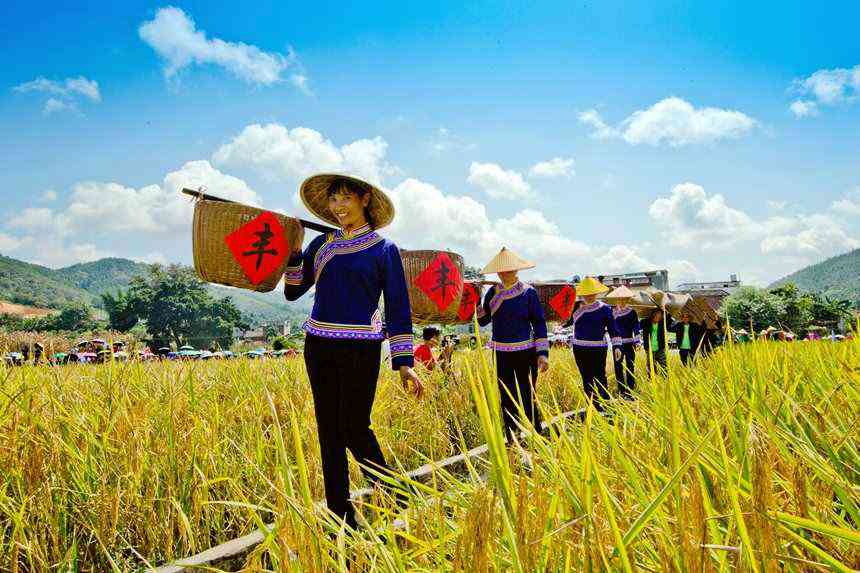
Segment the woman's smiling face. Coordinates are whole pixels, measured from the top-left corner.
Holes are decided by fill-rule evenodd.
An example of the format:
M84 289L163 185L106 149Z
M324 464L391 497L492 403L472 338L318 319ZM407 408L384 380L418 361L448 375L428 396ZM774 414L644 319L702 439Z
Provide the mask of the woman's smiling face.
M361 196L352 190L345 186L341 186L338 190L328 196L328 206L330 211L343 229L353 229L361 226L367 223L365 211L370 199L370 194L366 193Z

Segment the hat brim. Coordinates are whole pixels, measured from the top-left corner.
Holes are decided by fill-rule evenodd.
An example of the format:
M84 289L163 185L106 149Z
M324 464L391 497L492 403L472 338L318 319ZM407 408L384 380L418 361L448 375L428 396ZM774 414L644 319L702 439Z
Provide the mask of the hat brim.
M321 220L338 227L340 223L336 217L330 211L328 205L328 192L332 184L338 181L344 181L356 186L367 189L371 196L368 208L374 229L380 229L388 225L394 220L395 210L393 203L388 195L378 187L360 179L342 174L327 173L311 176L302 183L300 190L300 196L305 207L312 213Z
M486 275L487 274L494 274L504 272L512 272L531 269L536 267L535 263L524 262L520 264L504 265L488 265L481 270L480 274Z

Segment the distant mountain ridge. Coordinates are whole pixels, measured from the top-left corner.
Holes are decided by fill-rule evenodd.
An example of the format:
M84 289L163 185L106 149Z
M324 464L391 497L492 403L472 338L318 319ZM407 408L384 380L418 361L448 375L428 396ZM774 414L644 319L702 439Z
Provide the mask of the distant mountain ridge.
M31 306L56 309L72 302L85 302L96 307L101 307L100 294L125 289L133 277L147 273L149 265L123 258L106 258L91 262L78 264L59 269L52 269L0 255L0 300ZM288 305L279 289L268 293L260 293L209 284L210 293L219 298L229 296L240 310L255 323L268 322L297 321L309 312L310 299Z
M832 298L850 300L856 307L860 307L860 248L837 256L806 267L778 280L771 284L769 288L776 287L789 282L793 283L802 290L817 292Z

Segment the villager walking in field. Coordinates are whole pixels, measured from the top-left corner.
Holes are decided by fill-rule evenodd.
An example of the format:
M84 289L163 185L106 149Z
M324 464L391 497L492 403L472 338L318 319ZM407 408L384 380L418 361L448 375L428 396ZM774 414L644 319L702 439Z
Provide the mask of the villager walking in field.
M666 332L674 324L670 316L665 319L667 323L664 329L664 309L659 308L653 310L649 316L641 321L641 329L643 344L646 354L646 368L649 373L657 373L657 365L664 371L667 366L667 349ZM652 365L652 357L655 364Z
M613 314L621 341L620 348L622 358L614 360L614 370L620 396L625 399L632 399L632 392L635 387L635 354L636 346L641 344L641 327L636 312L628 304L635 293L624 285L615 289L606 296L606 300L614 305Z
M621 360L621 339L611 307L604 302L597 300L597 295L608 291L609 288L593 277L586 277L576 287L577 294L583 298L583 304L573 314L569 322L573 327L573 334L571 338L571 345L577 366L583 381L583 388L588 400L592 402L598 411L603 411L604 406L603 402L609 398L606 364L608 344L605 337L609 336L614 360Z
M296 300L316 284L313 309L303 328L306 333L304 356L313 395L328 509L352 527L356 527L355 512L349 500L347 448L362 466L368 479L375 482L376 477L365 469L385 470L387 466L370 421L380 366L381 343L388 333L392 369L399 372L404 388L411 387L419 398L424 387L413 369L412 322L406 282L400 253L396 245L375 232L390 223L394 216L394 206L382 190L363 181L342 175L324 174L311 177L301 185L301 198L309 210L323 220L338 226L340 230L315 237L302 254L296 244L285 273L285 295L288 300ZM377 306L381 294L384 298L386 321L384 326Z
M698 325L691 323L689 313L682 313L680 321L673 324L670 330L675 334L678 348L682 365L686 365L693 359L701 341L701 331Z
M542 418L536 401L535 390L539 372L545 372L548 368L549 350L545 317L538 295L534 288L518 280L518 271L536 266L503 247L500 252L483 268L482 274L497 273L502 285L493 285L486 294L482 307L478 309L478 322L482 327L492 323L492 339L490 346L494 348L504 427L508 438L512 439L519 417L519 404L528 419L537 431L541 431Z

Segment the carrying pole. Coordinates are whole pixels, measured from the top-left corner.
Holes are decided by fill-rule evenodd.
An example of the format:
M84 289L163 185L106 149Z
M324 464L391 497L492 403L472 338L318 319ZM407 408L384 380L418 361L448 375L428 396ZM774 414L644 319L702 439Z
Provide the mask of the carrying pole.
M195 190L187 188L182 188L181 192L199 200L203 200L230 203L236 203L238 202L207 194L200 190ZM323 224L296 218L304 228L309 229L323 233L333 232L337 229Z

